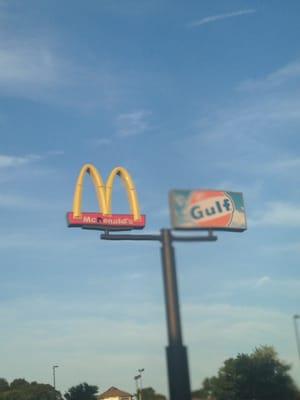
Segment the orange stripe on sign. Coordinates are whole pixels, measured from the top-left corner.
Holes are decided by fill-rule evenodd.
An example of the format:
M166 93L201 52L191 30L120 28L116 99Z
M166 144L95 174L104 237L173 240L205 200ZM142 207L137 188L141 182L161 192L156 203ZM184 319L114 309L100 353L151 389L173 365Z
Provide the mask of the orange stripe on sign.
M197 203L206 199L211 198L217 197L224 196L224 192L220 191L208 191L204 192L197 192L193 193L190 203L193 204Z
M232 214L231 213L214 219L212 219L205 221L198 221L197 225L198 224L201 227L216 227L214 228L220 227L229 226L230 223L232 218Z

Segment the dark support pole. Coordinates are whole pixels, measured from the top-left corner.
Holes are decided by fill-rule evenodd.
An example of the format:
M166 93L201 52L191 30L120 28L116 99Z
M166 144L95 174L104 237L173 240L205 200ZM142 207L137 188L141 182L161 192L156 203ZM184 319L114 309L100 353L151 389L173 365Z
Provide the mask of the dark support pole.
M56 386L55 373L55 366L52 367L53 371L53 384L54 390L56 390Z
M162 245L161 249L166 310L168 335L168 345L166 349L169 387L170 400L191 400L191 395L188 364L188 360L186 347L182 345L182 340L180 316L176 272L174 249L172 245L172 241L189 242L202 242L207 241L212 242L218 240L210 230L207 236L172 236L171 229L162 229L160 235L154 234L125 234L111 233L107 231L101 234L101 239L108 240L127 240L150 241L160 241Z
M294 315L293 320L294 318L294 324L296 340L297 347L299 360L300 360L300 347L299 334L297 322L297 318L298 320L300 317L299 315Z
M166 349L169 386L170 400L191 400L191 395L189 375L187 352L186 348L182 343L182 337L180 321L180 315L178 295L174 249L172 245L172 240L171 231L168 229L162 229L161 233L162 249L161 247L164 287L167 319L168 339L169 344Z

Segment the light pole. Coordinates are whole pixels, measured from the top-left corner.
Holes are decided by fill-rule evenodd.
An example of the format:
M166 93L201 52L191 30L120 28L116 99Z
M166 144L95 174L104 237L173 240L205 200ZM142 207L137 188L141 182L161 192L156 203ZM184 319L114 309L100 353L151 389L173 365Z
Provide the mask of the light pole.
M56 379L55 374L55 369L59 367L58 365L54 365L53 367L52 365L53 377L53 386L55 391L56 389L56 382L55 377Z
M138 381L141 377L140 373L139 375L134 376L134 378L136 385L136 400L139 400L139 392Z
M142 381L142 373L144 372L144 368L140 369L138 369L138 371L140 375L140 400L142 400L142 388L143 390Z
M294 327L295 331L296 341L298 353L299 361L300 359L300 350L299 333L298 328L297 319L300 319L300 315L295 314L293 317L294 323Z

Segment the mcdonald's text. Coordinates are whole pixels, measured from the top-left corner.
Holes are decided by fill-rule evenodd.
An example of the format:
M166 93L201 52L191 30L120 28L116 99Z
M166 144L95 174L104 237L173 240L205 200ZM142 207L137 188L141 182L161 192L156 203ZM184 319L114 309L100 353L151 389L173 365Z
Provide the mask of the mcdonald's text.
M146 219L145 215L141 215L138 220L134 220L133 215L131 214L115 214L105 215L102 213L89 212L85 212L81 213L80 217L74 217L74 212L68 212L67 217L68 227L83 227L89 229L103 229L107 228L118 229L143 229L146 223Z

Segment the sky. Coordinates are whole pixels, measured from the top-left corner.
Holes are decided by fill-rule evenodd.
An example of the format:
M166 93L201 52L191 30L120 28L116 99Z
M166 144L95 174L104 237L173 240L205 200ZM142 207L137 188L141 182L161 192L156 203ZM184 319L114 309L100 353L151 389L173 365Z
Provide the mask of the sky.
M100 241L99 232L67 228L65 213L71 210L76 178L83 164L92 162L106 178L114 166L122 166L128 169L136 185L142 212L147 218L146 234L170 227L168 192L172 189L213 189L243 192L249 229L242 233L220 232L216 243L175 244L184 343L188 348L192 390L200 388L203 378L216 374L226 358L251 352L260 345L274 345L280 358L292 366L291 373L300 387L300 366L293 327L293 315L300 312L299 230L300 226L300 154L300 86L299 1L233 0L222 1L136 0L43 0L0 0L0 273L0 375L10 381L18 377L52 384L52 366L56 364L56 387L63 392L81 382L98 385L100 393L112 386L134 393L134 376L144 367L143 385L168 394L165 353L167 339L159 243ZM128 203L121 183L116 182L113 193L113 212L128 212ZM84 186L84 211L98 211L92 183L86 178Z

